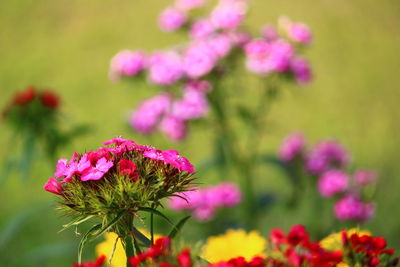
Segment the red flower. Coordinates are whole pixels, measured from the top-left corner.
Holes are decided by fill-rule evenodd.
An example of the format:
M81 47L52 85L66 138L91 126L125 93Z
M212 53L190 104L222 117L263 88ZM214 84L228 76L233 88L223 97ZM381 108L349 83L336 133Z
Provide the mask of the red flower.
M40 95L40 99L43 105L48 107L54 110L58 108L60 101L58 96L54 93L50 91L43 91Z
M137 168L134 162L126 159L123 159L119 161L118 166L119 171L122 175L126 175L128 176L135 181L139 180L138 179L139 171L138 173Z
M308 242L309 238L309 236L304 226L302 225L296 225L292 227L287 237L289 245L295 246L301 243L302 242Z
M186 248L178 254L177 259L177 260L180 265L180 267L191 267L192 265L191 257L190 254L190 250L187 248Z
M14 97L13 104L21 106L24 106L30 103L36 96L35 88L31 86L28 87L24 90L26 91L18 92L16 93Z
M106 260L106 256L102 255L95 260L95 262L88 262L80 264L75 263L74 265L73 263L73 267L101 267Z

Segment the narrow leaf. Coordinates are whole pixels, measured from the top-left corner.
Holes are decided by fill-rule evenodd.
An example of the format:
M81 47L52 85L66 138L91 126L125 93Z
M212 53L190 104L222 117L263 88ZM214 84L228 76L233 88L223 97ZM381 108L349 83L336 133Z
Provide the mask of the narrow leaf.
M63 225L62 227L64 227L58 232L61 232L67 229L72 226L78 225L94 217L94 215L89 215L91 216L81 216L72 221L68 223Z
M139 211L142 211L152 213L161 217L166 220L169 224L173 225L174 223L165 215L159 211L158 211L155 209L148 207L141 207L140 206Z
M82 238L79 244L78 249L78 263L81 264L82 254L82 253L84 246L91 234L101 228L102 225L101 224L97 224L87 231L85 235Z
M136 228L134 226L133 231L133 232L136 238L146 246L149 247L151 246L151 241Z
M120 212L114 219L105 226L97 233L96 234L93 239L94 239L102 235L106 232L120 220L123 215L125 215L126 212L124 211L125 212Z
M168 235L171 239L175 237L180 231L185 224L188 220L189 218L190 220L191 216L187 216L183 218L174 226L174 227L171 231L169 235Z

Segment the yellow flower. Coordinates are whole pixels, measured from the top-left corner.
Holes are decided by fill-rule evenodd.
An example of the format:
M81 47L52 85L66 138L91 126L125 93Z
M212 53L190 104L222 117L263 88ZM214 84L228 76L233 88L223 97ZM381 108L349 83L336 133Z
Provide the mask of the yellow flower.
M339 233L334 233L326 237L322 240L320 242L321 247L329 251L336 251L340 250L341 251L343 249L342 244L342 236L341 232L337 232ZM366 235L370 236L372 234L368 231L364 231L357 228L353 228L348 230L347 231L347 235L349 238L352 234L357 233L359 236Z
M206 243L203 248L201 257L211 263L228 260L237 257L242 256L248 260L255 256L265 256L264 252L266 248L267 244L267 240L263 237L256 231L252 231L248 233L241 229L239 230L229 230L224 234L216 236L209 237Z
M108 261L109 258L114 245L118 235L112 232L109 232L104 235L105 239L103 242L99 243L96 247L96 253L98 256L103 255L105 255ZM110 267L126 267L126 263L127 261L124 248L123 249L122 243L120 238L117 243ZM139 229L140 232L148 238L150 238L150 234L142 229ZM157 239L161 237L161 235L157 235L155 234L153 239Z

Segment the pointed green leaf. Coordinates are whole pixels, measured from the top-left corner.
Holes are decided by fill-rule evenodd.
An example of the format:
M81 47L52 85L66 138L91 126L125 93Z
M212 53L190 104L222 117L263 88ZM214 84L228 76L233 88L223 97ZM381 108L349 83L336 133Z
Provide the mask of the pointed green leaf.
M166 220L169 224L173 225L173 222L165 215L159 211L158 211L155 209L148 207L141 207L140 206L139 211L142 211L152 213L161 217Z
M91 216L82 216L78 217L74 220L68 223L63 225L62 227L64 227L58 232L61 232L67 229L72 226L78 225L94 217L94 215L89 215Z
M105 226L103 226L101 230L97 233L96 234L93 238L94 239L102 235L106 232L120 220L123 215L125 215L126 212L124 211L122 212L121 212L111 221Z
M171 239L175 237L180 231L184 225L188 220L189 218L190 220L191 216L187 216L183 218L174 226L174 227L171 231L169 235L168 235Z
M138 229L134 227L133 230L133 232L136 238L146 246L149 247L151 246L151 240L150 240L138 230Z
M82 254L82 253L84 246L91 234L99 229L101 229L102 224L97 224L87 231L85 235L82 238L79 244L78 249L78 263L81 264Z

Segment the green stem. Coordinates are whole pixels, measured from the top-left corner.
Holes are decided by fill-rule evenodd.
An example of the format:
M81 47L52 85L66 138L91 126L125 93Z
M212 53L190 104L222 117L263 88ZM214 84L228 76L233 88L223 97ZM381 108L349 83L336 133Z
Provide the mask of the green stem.
M150 228L151 242L152 246L154 243L154 216L152 211L150 214ZM152 204L152 208L154 209L154 207Z

